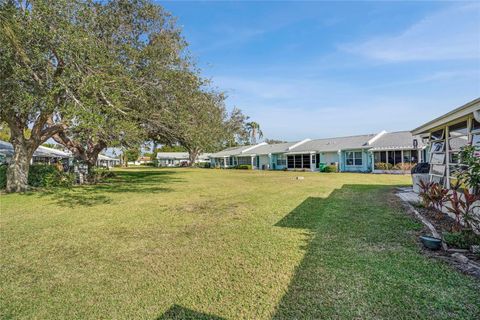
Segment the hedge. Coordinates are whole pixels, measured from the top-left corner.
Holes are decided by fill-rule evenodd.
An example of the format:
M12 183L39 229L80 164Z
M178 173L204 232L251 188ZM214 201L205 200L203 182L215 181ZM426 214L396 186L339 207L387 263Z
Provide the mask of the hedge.
M30 166L28 178L28 184L33 187L69 187L73 185L75 181L75 178L74 174L60 172L56 167L52 165L39 164L35 164ZM0 165L0 189L6 188L6 177L7 165Z
M337 169L336 165L327 165L329 166L325 166L325 169L324 167L323 172L330 173L337 172Z
M235 168L239 169L244 170L252 170L252 166L250 165L239 165Z

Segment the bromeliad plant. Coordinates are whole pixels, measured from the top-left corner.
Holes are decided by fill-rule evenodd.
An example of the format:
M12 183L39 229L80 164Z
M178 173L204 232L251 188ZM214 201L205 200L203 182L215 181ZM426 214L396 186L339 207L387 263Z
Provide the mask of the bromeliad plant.
M420 181L419 184L421 190L419 195L422 199L422 204L427 208L431 207L440 211L442 210L444 203L448 200L447 196L448 192L448 189L443 188L441 185L435 182L428 182Z
M430 182L422 181L422 179L419 183L420 191L419 196L421 197L423 206L428 209L432 204L431 194L431 190L435 184L434 182Z
M444 188L439 184L438 183L434 183L432 187L430 189L430 193L429 197L430 197L433 208L438 209L436 210L441 211L445 203L447 202L448 198L447 196L449 191L448 189Z

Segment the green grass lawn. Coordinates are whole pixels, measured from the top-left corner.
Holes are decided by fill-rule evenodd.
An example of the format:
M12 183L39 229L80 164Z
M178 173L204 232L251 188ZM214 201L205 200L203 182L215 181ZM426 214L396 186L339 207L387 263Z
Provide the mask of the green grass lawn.
M394 318L463 319L480 317L480 283L453 270L449 266L421 255L414 235L422 226L405 215L393 193L393 186L409 184L410 177L391 175L299 173L193 169L131 169L118 172L118 177L108 184L47 193L38 192L25 195L1 195L1 283L0 318L39 318L73 319L77 318L210 319L381 319ZM305 180L295 180L298 175L304 176Z

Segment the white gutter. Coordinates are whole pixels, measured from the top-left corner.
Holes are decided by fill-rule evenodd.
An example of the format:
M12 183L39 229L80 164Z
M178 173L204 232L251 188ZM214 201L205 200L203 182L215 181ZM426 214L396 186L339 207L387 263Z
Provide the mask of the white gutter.
M383 130L368 141L367 144L370 145L381 137L388 132L384 130Z
M298 142L293 145L289 147L288 147L287 151L289 151L309 141L310 141L312 140L308 138L303 140L299 142Z

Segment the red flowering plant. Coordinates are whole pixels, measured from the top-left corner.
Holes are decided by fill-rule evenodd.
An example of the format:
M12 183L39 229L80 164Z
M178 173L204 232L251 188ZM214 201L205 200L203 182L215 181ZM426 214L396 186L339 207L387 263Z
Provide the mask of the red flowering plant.
M465 227L470 229L474 227L478 227L480 224L480 216L474 213L474 209L480 207L479 203L480 201L480 194L476 194L472 193L466 188L461 189L461 182L460 180L453 184L452 185L452 193L448 195L448 200L450 203L450 207L447 207L447 210L455 215L456 227L457 231L461 229L461 220L463 220Z

